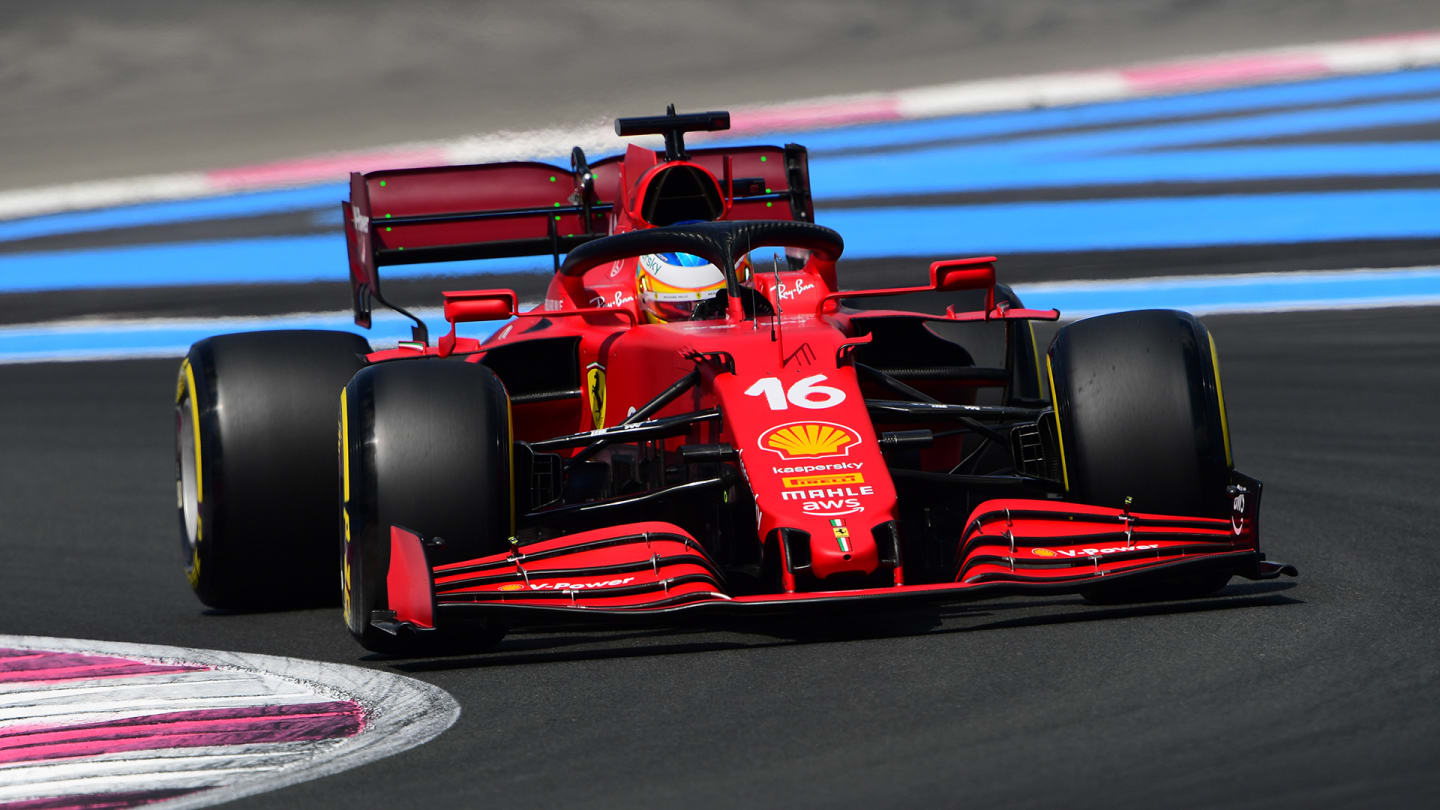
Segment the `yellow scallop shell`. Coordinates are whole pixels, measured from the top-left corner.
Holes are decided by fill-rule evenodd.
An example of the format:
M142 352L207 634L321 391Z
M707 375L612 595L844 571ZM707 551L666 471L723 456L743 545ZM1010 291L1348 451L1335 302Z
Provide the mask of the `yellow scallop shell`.
M764 446L777 450L789 457L834 455L857 440L856 436L847 430L838 426L820 423L802 423L785 426L772 431L765 437Z

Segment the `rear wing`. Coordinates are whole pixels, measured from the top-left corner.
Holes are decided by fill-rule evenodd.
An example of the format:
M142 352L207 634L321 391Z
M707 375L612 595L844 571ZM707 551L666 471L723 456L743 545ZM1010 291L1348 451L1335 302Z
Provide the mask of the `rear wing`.
M558 269L561 256L581 244L608 234L623 162L620 156L606 158L589 167L580 148L573 150L571 170L533 161L351 173L350 201L341 203L348 251L355 324L369 328L373 300L389 307L381 291L379 267L395 265L551 254ZM741 147L692 150L689 159L713 172L734 199L725 219L791 219L813 222L813 206L809 189L808 156L805 147L790 143L784 147Z
M350 201L342 202L356 324L369 328L372 297L385 304L380 288L380 266L562 253L603 233L603 208L578 204L575 172L540 163L516 162L494 164L377 171L351 174Z

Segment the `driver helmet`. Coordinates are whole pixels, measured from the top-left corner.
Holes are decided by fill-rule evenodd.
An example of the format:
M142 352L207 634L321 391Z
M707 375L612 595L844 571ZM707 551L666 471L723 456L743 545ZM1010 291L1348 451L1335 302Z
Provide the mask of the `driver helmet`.
M717 266L693 254L671 252L641 255L637 264L637 284L641 308L652 323L691 320L700 304L717 296L727 286L724 274Z
M637 287L641 309L652 324L694 319L706 301L714 299L726 286L725 274L715 265L694 254L672 252L640 255L637 264ZM748 256L738 261L736 269L739 282L747 282L751 273L751 264Z

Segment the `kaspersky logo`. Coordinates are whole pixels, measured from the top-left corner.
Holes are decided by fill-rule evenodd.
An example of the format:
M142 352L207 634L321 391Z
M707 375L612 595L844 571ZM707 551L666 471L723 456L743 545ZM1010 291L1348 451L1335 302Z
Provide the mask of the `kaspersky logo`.
M850 449L861 441L857 433L848 427L828 422L794 422L772 428L760 436L758 443L761 448L776 453L784 460L848 455Z

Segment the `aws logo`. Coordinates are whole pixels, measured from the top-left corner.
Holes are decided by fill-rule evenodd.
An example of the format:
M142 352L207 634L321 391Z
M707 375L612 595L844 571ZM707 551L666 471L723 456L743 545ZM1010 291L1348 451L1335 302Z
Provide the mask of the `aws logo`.
M837 424L825 422L796 422L775 427L763 433L758 442L760 448L776 453L784 460L848 455L851 448L859 444L861 440L854 430Z

